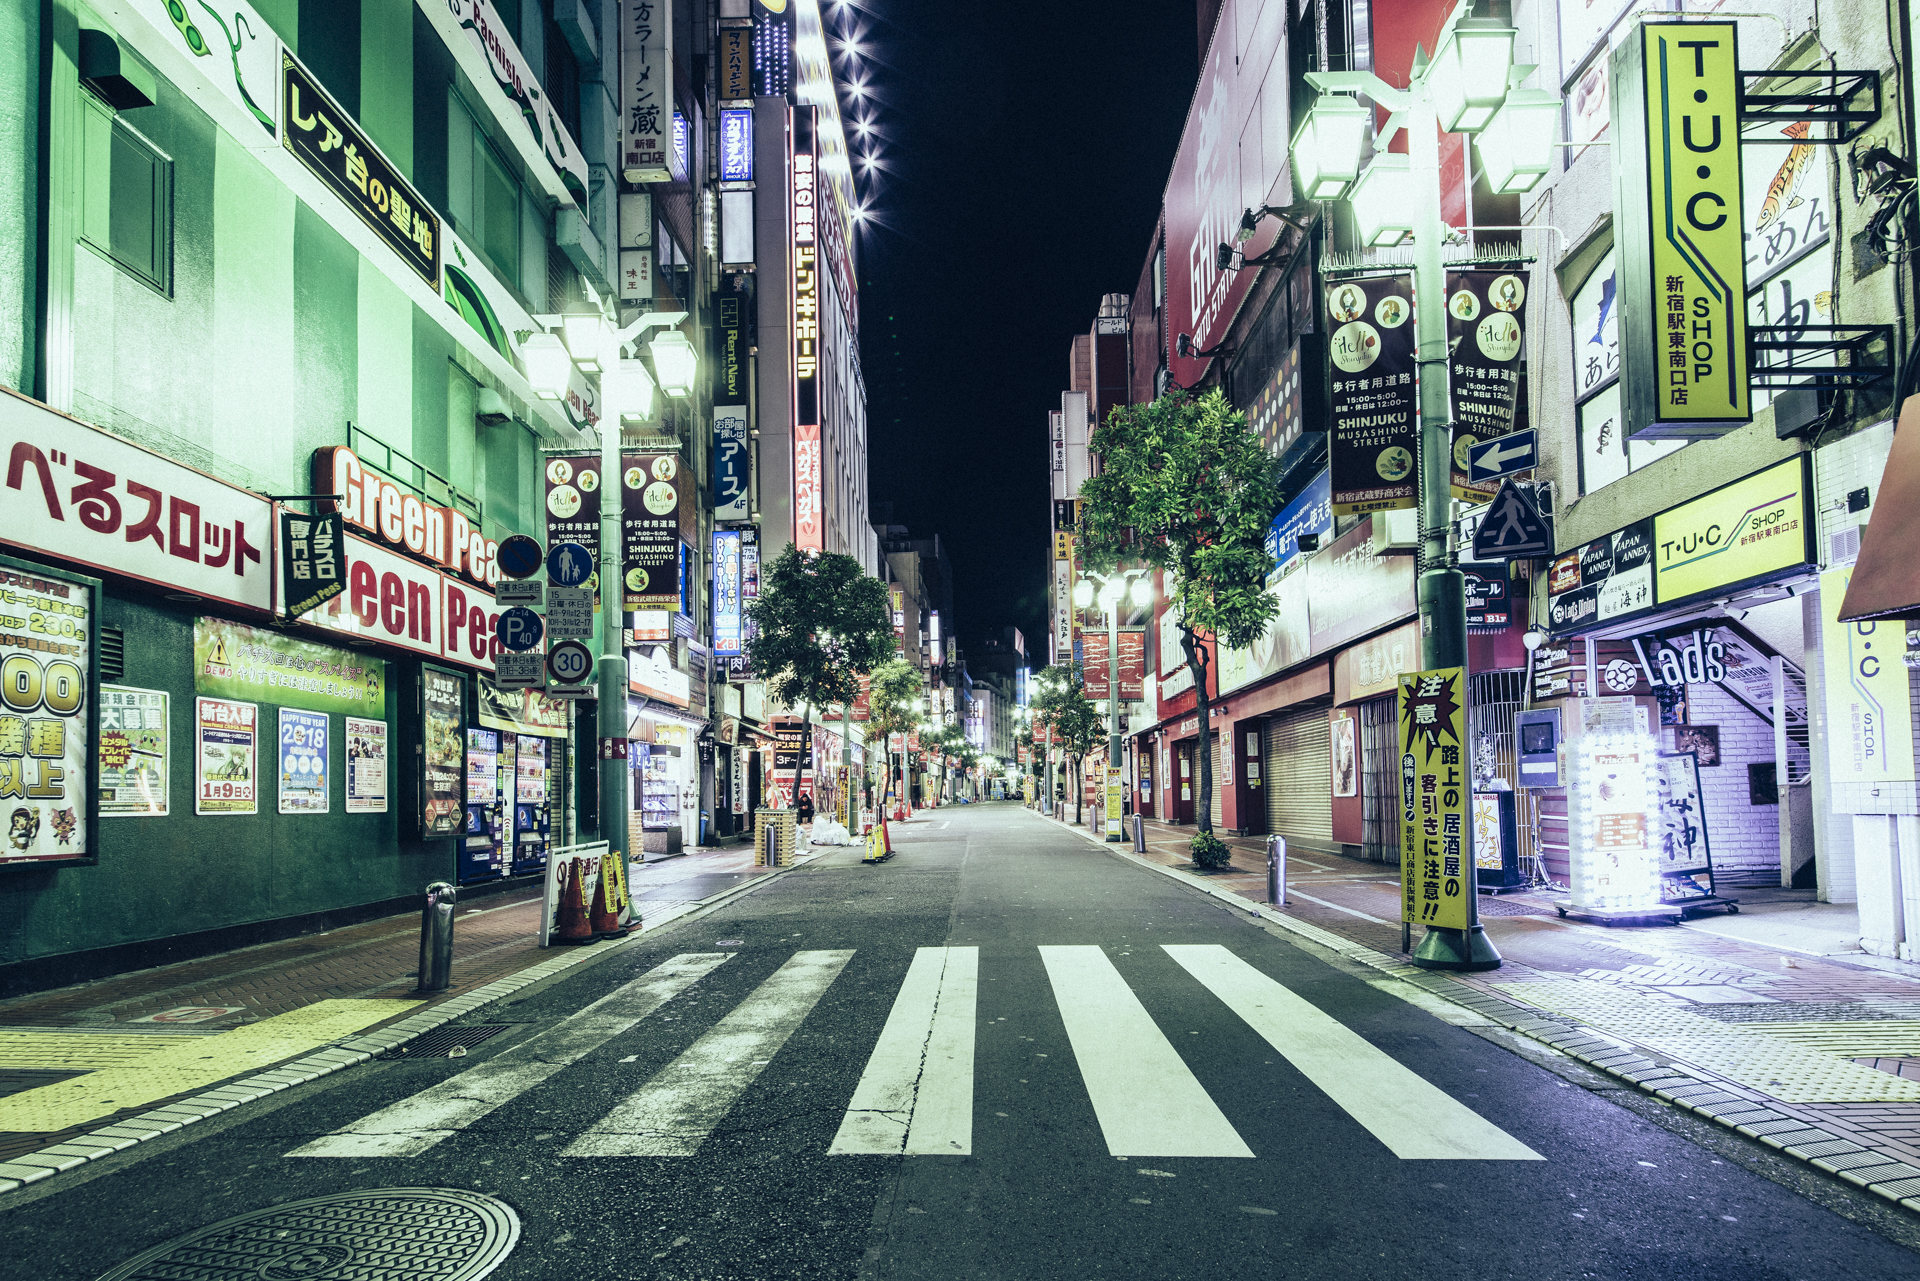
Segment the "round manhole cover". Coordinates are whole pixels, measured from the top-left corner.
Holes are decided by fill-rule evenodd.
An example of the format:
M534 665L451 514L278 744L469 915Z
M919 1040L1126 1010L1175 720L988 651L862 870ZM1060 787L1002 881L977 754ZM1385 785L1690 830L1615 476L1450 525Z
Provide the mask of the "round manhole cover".
M498 1199L458 1189L396 1188L336 1194L285 1203L215 1223L146 1251L104 1275L99 1281L318 1281L353 1278L357 1281L469 1281L490 1275L516 1244L521 1226L512 1208Z

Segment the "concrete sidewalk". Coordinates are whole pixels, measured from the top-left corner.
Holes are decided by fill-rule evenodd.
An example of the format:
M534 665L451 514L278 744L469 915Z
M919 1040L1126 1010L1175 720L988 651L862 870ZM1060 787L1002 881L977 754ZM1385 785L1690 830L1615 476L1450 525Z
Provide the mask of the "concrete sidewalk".
M540 891L530 885L480 900L457 911L451 987L433 995L415 992L420 916L408 914L0 1001L0 1193L210 1115L389 1051L533 982L612 952L624 939L579 946L539 947ZM750 844L630 866L630 890L643 925L630 940L753 887L781 869L755 868ZM797 863L811 862L821 852L803 847Z
M1858 953L1843 910L1815 904L1793 891L1741 891L1742 914L1708 916L1684 926L1607 927L1559 917L1548 892L1480 897L1482 924L1506 960L1501 970L1468 976L1415 969L1401 950L1397 868L1312 852L1290 856L1287 904L1277 907L1266 900L1264 840L1230 837L1231 869L1197 869L1187 851L1193 830L1147 821L1144 857L1125 844L1106 848L1197 884L1310 940L1423 989L1856 1185L1920 1212L1920 980Z

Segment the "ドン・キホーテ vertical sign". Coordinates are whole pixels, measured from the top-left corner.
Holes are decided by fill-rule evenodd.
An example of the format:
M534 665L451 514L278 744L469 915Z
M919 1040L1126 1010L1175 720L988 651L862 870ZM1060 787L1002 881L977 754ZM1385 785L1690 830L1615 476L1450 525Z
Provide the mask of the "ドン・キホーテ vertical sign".
M95 782L90 767L99 726L94 685L99 581L0 558L0 644L0 814L6 821L6 843L0 847L0 864L94 861Z
M793 541L803 549L824 550L822 445L818 385L821 296L816 213L817 190L813 107L799 107L794 110L790 205L792 235L793 489Z
M1469 896L1476 892L1472 883L1469 775L1463 763L1465 723L1464 668L1446 668L1401 675L1398 698L1402 826L1401 859L1403 921L1444 928L1465 930L1471 922Z
M1618 222L1621 364L1628 432L1658 435L1714 434L1751 419L1747 338L1746 272L1739 121L1741 84L1734 23L1645 23L1612 53L1615 200Z

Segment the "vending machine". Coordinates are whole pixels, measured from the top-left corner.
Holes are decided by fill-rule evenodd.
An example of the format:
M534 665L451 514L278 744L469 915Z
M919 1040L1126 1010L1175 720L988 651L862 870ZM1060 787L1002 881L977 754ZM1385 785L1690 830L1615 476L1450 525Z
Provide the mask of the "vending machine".
M515 874L545 869L550 846L551 832L549 741L536 735L516 735L513 781L513 844L512 869Z
M460 845L459 884L469 884L500 878L506 874L506 857L503 836L504 825L498 778L498 761L501 736L498 731L469 726L467 735L465 821Z

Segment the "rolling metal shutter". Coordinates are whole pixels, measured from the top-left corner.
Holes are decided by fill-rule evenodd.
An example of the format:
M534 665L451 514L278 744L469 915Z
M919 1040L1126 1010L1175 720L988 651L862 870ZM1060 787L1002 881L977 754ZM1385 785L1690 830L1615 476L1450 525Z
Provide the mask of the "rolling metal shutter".
M1214 828L1219 829L1222 825L1223 803L1223 783L1231 767L1230 745L1229 736L1216 731L1212 748L1211 802L1210 815Z
M1265 727L1264 765L1269 831L1289 837L1332 843L1330 734L1327 710L1317 709L1269 719Z

